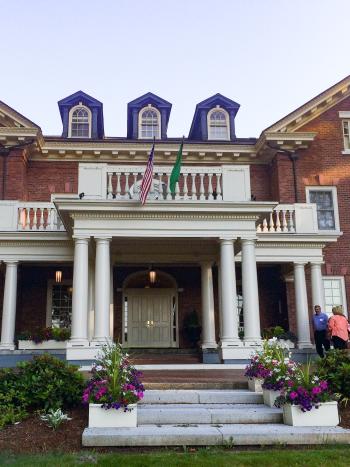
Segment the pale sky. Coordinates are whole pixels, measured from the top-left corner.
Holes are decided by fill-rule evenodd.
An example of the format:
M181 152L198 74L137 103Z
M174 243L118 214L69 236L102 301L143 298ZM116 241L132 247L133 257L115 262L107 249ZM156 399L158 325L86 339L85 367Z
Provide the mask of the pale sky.
M0 99L39 125L45 134L61 134L62 129L57 101L81 89L104 103L105 136L126 136L126 111L128 102L150 90L173 104L167 136L187 136L197 102L219 92L242 105L236 117L236 132L239 137L258 136L262 130L350 73L350 42L349 38L350 0L100 0L0 0Z

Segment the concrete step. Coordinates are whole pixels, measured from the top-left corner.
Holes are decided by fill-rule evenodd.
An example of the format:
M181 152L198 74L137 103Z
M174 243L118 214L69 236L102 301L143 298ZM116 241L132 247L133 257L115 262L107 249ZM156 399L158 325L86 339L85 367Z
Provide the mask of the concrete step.
M270 408L261 404L257 405L251 404L166 404L145 404L139 406L138 410L137 419L139 425L162 424L162 425L181 424L239 424L282 423L283 420L282 410L275 408Z
M263 400L262 393L256 393L245 390L222 390L218 389L198 390L183 390L151 390L145 391L144 399L141 402L141 404L220 404L262 404Z
M192 446L218 445L235 446L250 445L274 445L278 444L299 445L326 444L350 444L350 431L339 427L334 428L316 427L293 427L280 424L249 424L205 425L157 425L142 425L135 428L86 428L83 433L82 444L87 447L98 446Z
M195 390L210 389L229 389L231 390L236 389L244 390L248 388L248 384L246 380L245 381L225 382L220 382L210 381L204 382L200 381L186 382L173 382L169 383L163 382L145 382L144 385L145 389L150 390L167 390L174 389L178 390L182 389L187 390L191 389Z

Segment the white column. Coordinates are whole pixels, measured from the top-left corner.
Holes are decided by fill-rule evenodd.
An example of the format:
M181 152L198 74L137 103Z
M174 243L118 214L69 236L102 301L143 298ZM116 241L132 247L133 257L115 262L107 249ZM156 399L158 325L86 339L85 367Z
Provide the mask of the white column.
M255 248L255 240L251 239L242 239L241 243L242 249L242 279L243 301L244 325L244 341L246 345L255 345L261 342L259 306L257 270Z
M221 268L219 260L217 263L218 277L218 297L219 317L219 326L220 338L221 340L222 332L222 318L221 320L222 312L222 296L221 285L222 287L221 280Z
M89 262L89 280L88 291L89 289L88 296L88 338L90 342L93 338L94 332L94 324L95 304L95 260Z
M109 321L110 315L110 238L96 238L96 252L95 275L95 309L94 332L94 341L99 342L105 342L110 341L110 325Z
M5 349L14 350L15 348L14 342L16 313L17 290L17 277L18 261L10 261L6 263L6 269L5 284L3 302L2 323L1 338L0 349Z
M321 264L319 263L311 263L311 276L312 298L312 303L313 309L315 305L319 305L324 313L325 309L324 289L322 277Z
M211 262L202 262L201 265L201 289L202 311L202 349L213 348L217 348L217 345L215 335L215 324L214 301L213 285L212 266Z
M80 346L88 346L88 273L89 269L88 262L88 258L89 238L83 237L74 239L75 244L74 257L73 282L72 311L71 341L70 343L73 347Z
M110 304L109 308L110 314L110 318L109 322L110 324L110 337L113 342L114 332L114 283L113 276L114 268L113 261L111 261L110 270L110 299L109 304Z
M234 253L234 239L220 239L220 259L221 297L221 326L222 332L220 344L222 348L227 347L239 346L241 342L238 336L238 325L237 302L236 279Z
M307 348L312 347L310 339L310 328L308 306L307 294L304 263L294 263L294 280L295 298L296 318L298 341L298 348Z

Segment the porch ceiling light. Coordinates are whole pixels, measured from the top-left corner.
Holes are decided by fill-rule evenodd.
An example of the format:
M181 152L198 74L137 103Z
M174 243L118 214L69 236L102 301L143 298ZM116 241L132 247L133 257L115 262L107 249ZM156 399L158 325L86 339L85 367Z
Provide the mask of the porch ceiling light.
M156 281L156 273L152 266L151 267L149 271L149 280L151 284L154 284Z
M62 272L61 270L57 270L55 273L55 277L56 283L61 283L62 281Z

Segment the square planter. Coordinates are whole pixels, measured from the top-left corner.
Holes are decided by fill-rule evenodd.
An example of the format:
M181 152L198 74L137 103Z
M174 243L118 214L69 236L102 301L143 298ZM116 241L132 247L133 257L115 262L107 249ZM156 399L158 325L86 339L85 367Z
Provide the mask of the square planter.
M34 341L28 340L19 340L18 343L18 349L21 350L49 350L66 349L67 347L67 341L62 341L50 340L44 341L40 343L35 343Z
M250 391L257 392L262 392L262 387L263 379L257 378L248 378L248 387Z
M89 404L89 428L94 427L98 428L127 427L137 427L137 404L129 404L128 408L133 410L125 412L124 413L124 409L104 409L101 404Z
M303 412L299 406L289 404L283 405L283 416L284 424L294 426L321 426L334 427L339 424L338 404L335 400L330 402L321 403L318 408L312 408L312 411Z
M263 398L264 404L270 407L274 407L274 403L277 397L279 397L281 393L280 391L271 390L263 388Z

